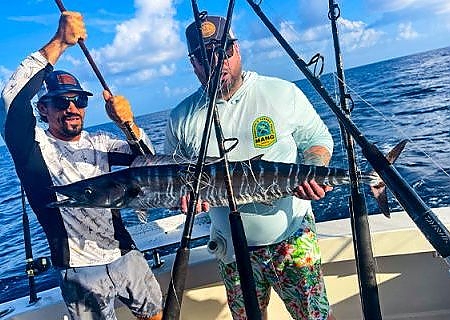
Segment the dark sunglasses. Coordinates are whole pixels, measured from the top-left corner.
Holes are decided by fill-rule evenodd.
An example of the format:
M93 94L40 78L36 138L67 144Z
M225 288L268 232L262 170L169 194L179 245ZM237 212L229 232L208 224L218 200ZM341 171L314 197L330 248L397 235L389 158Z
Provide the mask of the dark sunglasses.
M225 50L225 59L231 58L234 54L234 41L229 41L226 43ZM214 44L210 45L206 45L205 49L207 54L208 61L211 61L213 55L216 49L217 45L218 44ZM200 48L192 52L190 56L194 56L198 61L201 61L201 50Z
M86 95L77 95L72 97L66 96L56 96L43 100L45 101L42 102L51 104L54 107L60 110L64 110L68 108L70 104L70 102L73 102L77 108L86 108L88 105L88 96Z

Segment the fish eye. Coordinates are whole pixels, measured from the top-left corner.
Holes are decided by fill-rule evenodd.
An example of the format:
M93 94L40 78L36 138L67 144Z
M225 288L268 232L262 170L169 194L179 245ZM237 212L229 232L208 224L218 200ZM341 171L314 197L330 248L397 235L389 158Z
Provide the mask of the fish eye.
M94 192L90 187L88 187L84 189L84 194L87 199L89 199L93 196Z

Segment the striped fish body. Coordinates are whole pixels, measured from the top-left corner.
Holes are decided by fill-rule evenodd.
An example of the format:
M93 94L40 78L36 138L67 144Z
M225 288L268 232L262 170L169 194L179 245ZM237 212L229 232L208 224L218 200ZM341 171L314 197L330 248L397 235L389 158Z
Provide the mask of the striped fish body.
M190 163L179 164L170 163L128 168L63 186L55 186L55 191L69 198L50 204L55 207L89 207L145 209L154 208L177 208L181 197L191 191L194 184L195 165ZM228 167L232 181L233 192L238 205L256 202L270 204L275 200L291 194L295 187L305 181L313 179L319 184L331 186L348 183L349 178L346 170L337 168L270 162L258 159L238 162L229 162ZM224 163L222 161L205 165L201 179L200 188L200 198L209 202L210 206L228 206L228 198L225 184L224 169ZM361 177L363 182L374 184L375 177L371 175Z

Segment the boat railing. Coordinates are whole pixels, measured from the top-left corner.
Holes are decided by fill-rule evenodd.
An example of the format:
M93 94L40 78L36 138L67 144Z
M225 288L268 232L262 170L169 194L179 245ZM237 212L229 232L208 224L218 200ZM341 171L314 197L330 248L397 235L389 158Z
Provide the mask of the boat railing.
M140 224L129 227L128 229L140 251L144 253L148 261L153 260L152 268L159 268L162 264L161 255L166 255L175 252L179 245L179 239L181 238L186 217L183 213L155 220L144 224ZM209 239L210 225L210 219L207 213L200 213L195 216L192 237L192 246L197 246L205 243Z

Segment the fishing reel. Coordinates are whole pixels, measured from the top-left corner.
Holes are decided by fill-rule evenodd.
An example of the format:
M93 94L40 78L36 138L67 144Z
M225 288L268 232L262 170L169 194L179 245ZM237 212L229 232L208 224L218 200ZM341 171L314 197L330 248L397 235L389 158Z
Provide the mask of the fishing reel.
M38 275L46 271L51 267L51 263L49 258L47 257L40 257L34 260L33 258L27 259L26 270L27 275L30 277Z

